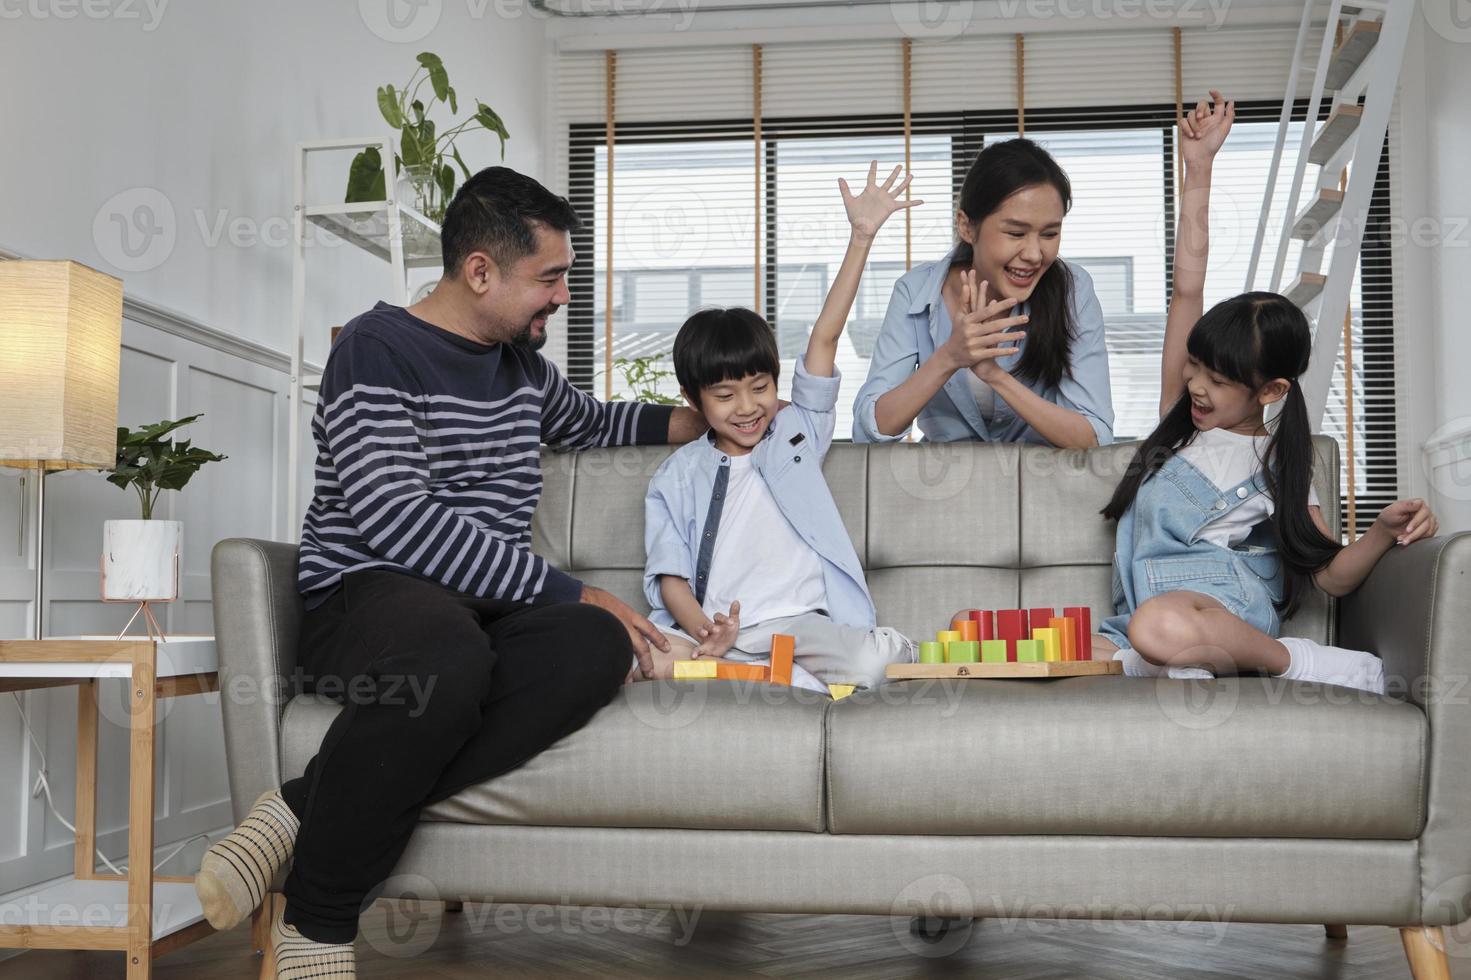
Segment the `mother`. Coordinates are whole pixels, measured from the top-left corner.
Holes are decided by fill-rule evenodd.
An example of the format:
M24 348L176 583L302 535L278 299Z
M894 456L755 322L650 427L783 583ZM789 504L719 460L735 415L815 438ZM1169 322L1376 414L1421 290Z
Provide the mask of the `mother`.
M1030 140L1015 139L991 144L978 155L963 184L955 222L960 242L945 258L913 268L896 282L866 381L856 397L853 441L876 442L901 439L917 419L925 439L935 441L1040 442L1073 449L1111 443L1113 416L1102 312L1087 271L1057 258L1063 218L1072 204L1068 177L1048 153Z

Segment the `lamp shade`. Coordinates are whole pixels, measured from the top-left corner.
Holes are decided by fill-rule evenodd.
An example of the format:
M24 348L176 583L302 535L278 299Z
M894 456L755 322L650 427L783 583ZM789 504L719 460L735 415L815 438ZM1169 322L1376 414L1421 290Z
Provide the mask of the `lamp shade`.
M47 469L110 468L115 461L123 293L121 280L71 261L0 261L0 412L0 464L16 466L42 466Z

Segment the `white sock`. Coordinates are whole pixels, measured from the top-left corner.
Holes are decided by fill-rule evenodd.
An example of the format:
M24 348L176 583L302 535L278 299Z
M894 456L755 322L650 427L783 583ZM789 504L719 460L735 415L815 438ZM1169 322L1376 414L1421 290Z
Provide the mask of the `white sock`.
M1382 661L1371 653L1322 645L1304 638L1286 636L1278 638L1290 655L1289 667L1279 676L1289 679L1318 682L1383 694L1386 690Z
M1203 667L1195 666L1172 666L1167 669L1167 676L1172 679L1189 680L1214 680L1215 676L1211 671Z
M1133 677L1159 677L1165 675L1166 669L1146 660L1132 648L1119 648L1114 655L1113 659L1122 663L1125 675Z

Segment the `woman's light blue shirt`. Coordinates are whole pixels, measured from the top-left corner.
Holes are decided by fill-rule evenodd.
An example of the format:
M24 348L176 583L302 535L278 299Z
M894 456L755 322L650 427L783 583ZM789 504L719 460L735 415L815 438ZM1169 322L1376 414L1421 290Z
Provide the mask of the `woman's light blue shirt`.
M947 340L953 327L940 291L954 258L954 251L939 260L916 267L897 280L871 360L867 377L854 405L854 442L898 441L906 434L887 435L879 431L875 415L878 398L900 385ZM1048 401L1081 414L1095 430L1099 446L1112 443L1114 421L1103 315L1090 275L1079 265L1069 264L1074 282L1071 301L1076 335L1070 350L1071 373L1050 387L1037 380L1027 383L1031 390ZM926 441L1048 442L998 395L990 422L983 418L963 369L958 370L920 412L916 421ZM997 360L1001 369L1011 371L1022 356L1018 353ZM1023 302L1015 314L1027 314L1030 304Z

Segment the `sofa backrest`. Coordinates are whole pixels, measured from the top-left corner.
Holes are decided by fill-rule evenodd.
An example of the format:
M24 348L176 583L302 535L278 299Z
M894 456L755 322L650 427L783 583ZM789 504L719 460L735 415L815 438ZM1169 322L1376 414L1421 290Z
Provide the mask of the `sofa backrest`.
M824 473L866 573L881 624L897 628L912 638L929 637L956 609L1090 606L1096 621L1112 613L1110 585L1115 526L1098 515L1135 452L1132 443L1076 452L1024 444L948 443L834 444L825 462ZM648 481L671 448L639 447L566 454L543 452L545 490L533 523L533 549L556 565L648 611L642 592L644 496ZM1315 483L1329 526L1338 529L1337 442L1321 435L1313 440L1317 457ZM1333 623L1331 599L1314 590L1284 631L1331 643Z

